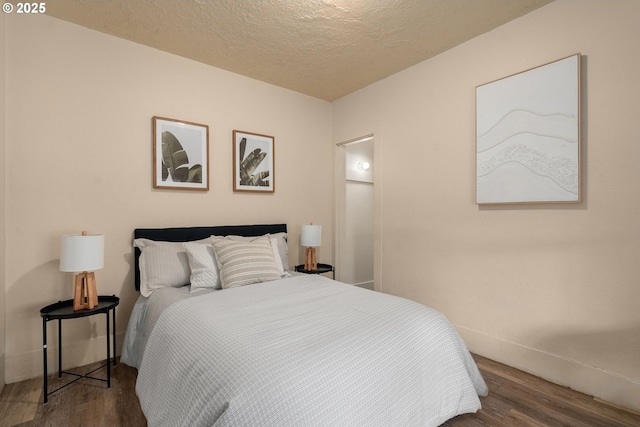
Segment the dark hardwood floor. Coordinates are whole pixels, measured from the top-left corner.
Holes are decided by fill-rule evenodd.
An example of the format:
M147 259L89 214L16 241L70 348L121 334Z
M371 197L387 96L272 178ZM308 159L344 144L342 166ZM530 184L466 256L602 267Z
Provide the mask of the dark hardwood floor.
M111 387L107 388L105 382L86 379L82 379L50 395L47 404L43 403L42 377L6 385L0 395L0 427L18 426L23 427L57 427L92 426L127 427L146 426L146 420L141 410L135 390L137 370L119 362L111 371ZM67 383L73 376L64 375L59 381L56 372L48 376L50 392ZM95 364L69 370L83 375L104 363L100 362ZM106 369L102 369L91 375L100 378L106 378Z
M488 396L481 398L482 409L475 414L467 414L455 417L442 425L448 427L477 427L481 426L502 427L510 426L543 427L569 426L582 427L640 427L640 414L624 409L571 389L544 380L540 378L480 356L473 355L489 388Z
M518 370L479 356L474 356L489 387L489 395L481 399L483 407L478 413L462 415L446 422L443 426L450 427L512 426L517 427L593 426L597 427L640 426L640 414L617 407L584 394L551 383ZM112 371L111 388L107 390L106 383L84 379L49 396L49 402L45 405L43 401L41 378L6 385L0 396L0 427L89 426L132 427L147 425L135 392L136 369L119 363ZM50 390L54 390L58 385L57 373L50 376ZM100 364L95 364L74 370L84 374Z

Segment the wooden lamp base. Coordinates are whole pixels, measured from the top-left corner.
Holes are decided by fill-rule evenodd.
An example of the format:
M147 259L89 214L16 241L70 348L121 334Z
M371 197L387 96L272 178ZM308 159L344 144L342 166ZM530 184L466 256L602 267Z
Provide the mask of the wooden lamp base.
M75 280L74 296L73 307L74 311L77 311L85 309L92 309L98 305L98 299L95 278L95 274L93 273L84 272L76 275Z
M307 270L317 270L317 265L316 252L315 247L309 247L306 249L306 253L304 269Z

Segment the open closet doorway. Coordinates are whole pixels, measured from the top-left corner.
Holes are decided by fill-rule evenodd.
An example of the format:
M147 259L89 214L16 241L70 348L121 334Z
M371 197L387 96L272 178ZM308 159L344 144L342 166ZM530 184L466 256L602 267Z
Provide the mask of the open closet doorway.
M338 144L338 161L340 165L337 179L338 183L337 251L337 279L343 282L374 290L374 285L374 140L373 135L364 137Z

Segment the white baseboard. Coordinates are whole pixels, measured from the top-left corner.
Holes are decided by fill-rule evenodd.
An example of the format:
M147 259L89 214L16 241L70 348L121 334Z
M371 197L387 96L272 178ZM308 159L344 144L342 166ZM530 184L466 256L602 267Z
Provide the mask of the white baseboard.
M106 359L106 338L104 335L87 340L68 343L62 342L62 369L66 370L100 361ZM43 375L43 355L42 348L28 352L12 355L6 355L6 361L5 380L7 384L13 383L37 377ZM49 337L47 349L48 373L58 372L58 356L57 337ZM125 331L116 333L116 357L120 354Z
M546 352L472 329L455 325L470 351L496 361L532 374L560 385L566 386L635 411L640 411L640 383L616 373L592 366L586 365L559 355ZM105 335L88 340L63 345L63 369L69 369L106 359L106 346ZM43 375L42 350L36 350L16 355L6 355L5 383L9 384ZM57 372L58 358L58 346L48 345L48 372ZM117 333L117 356L121 350L125 332ZM357 285L367 287L367 283Z
M372 290L374 289L374 282L372 281L368 281L366 282L356 283L352 285Z
M454 325L470 351L477 354L537 376L552 382L596 397L601 399L630 409L634 411L640 411L640 383L616 373L593 366L586 365L578 361L530 347L468 328Z
M6 356L3 352L3 354L0 354L0 393L4 387L6 381L5 374L5 360Z

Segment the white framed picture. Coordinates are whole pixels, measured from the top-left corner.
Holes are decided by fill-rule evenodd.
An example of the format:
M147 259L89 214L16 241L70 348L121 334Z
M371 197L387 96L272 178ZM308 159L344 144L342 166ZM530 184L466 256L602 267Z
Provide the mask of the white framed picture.
M580 53L501 79L476 87L476 200L478 204L539 203L580 203L581 197Z

